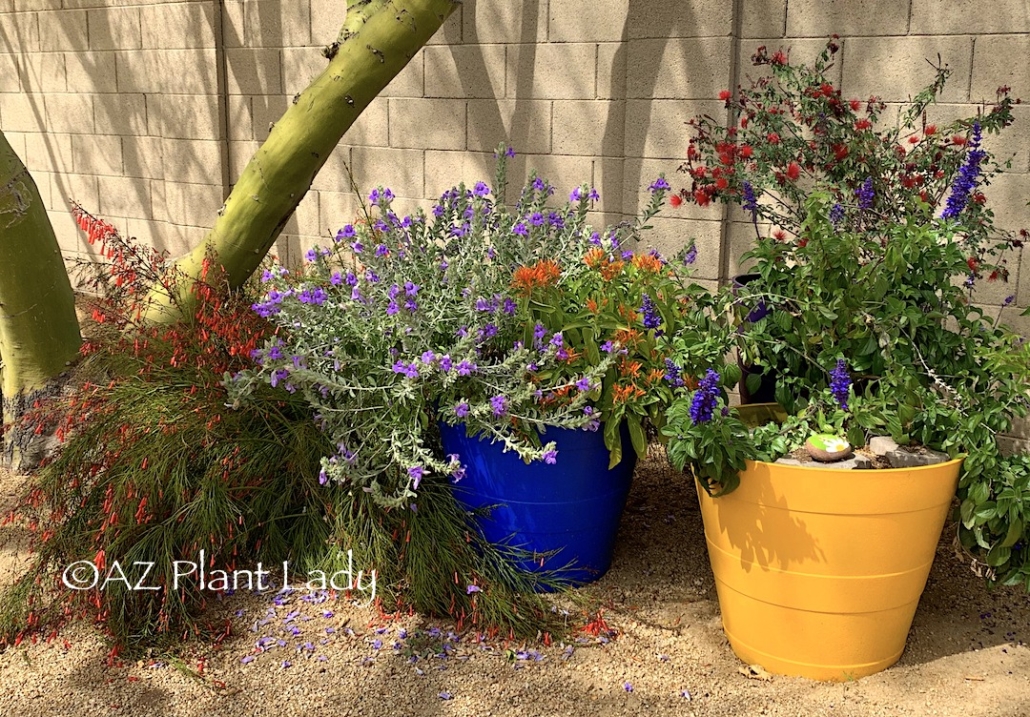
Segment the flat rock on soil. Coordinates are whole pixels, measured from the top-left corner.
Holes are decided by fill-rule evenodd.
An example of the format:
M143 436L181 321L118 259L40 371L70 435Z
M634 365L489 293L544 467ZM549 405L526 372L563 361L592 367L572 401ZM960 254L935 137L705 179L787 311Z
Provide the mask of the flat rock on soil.
M901 662L884 672L852 683L828 684L768 675L735 659L721 630L717 600L694 488L657 458L638 467L610 574L581 592L606 608L603 618L620 634L606 643L584 635L566 645L475 645L467 635L458 641L448 636L449 624L414 617L383 624L366 608L304 595L232 597L223 606L237 633L218 649L194 644L178 665L163 657L106 668L106 648L91 628L75 627L51 644L25 645L0 653L0 716L111 715L201 717L220 715L289 715L440 716L671 715L714 717L791 716L894 717L901 715L956 717L1030 717L1030 597L1016 589L987 590L952 549L954 526L947 527ZM0 582L8 582L25 563L26 538L15 526L0 527ZM0 502L9 501L24 480L0 473ZM417 637L450 656L412 659Z

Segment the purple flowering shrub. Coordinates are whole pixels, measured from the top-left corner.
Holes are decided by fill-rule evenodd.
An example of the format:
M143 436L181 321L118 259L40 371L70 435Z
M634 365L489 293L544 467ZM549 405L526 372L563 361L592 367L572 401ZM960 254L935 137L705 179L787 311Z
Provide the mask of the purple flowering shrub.
M553 187L534 175L512 209L503 202L506 155L502 150L494 189L483 182L447 190L429 213L396 214L392 191L379 187L371 193L364 221L345 225L327 247L309 250L304 269L295 274L273 267L263 274L265 296L253 309L278 327L277 336L253 354L255 369L238 374L232 382L233 398L240 400L262 383L302 396L337 450L322 460L321 480L362 488L384 507L411 504L423 480L459 481L465 473L459 455L443 456L439 447L436 426L438 419L490 437L527 460L560 461L553 443L543 443L538 433L547 426L594 428L604 416L600 390L619 353L592 351L592 361L569 362L570 354L583 354L581 329L562 320L537 322L513 278L516 268L551 261L564 282L564 264L579 261L595 232L586 224L587 211L597 194L585 186L573 191L573 203L552 202ZM629 236L629 230L620 227L606 233L616 245Z
M688 412L698 394L685 391L669 411L670 455L678 466L690 466L724 491L736 486L735 470L741 459L773 459L801 447L810 433L834 433L861 447L871 435L890 435L901 444L919 444L965 458L958 494L961 504L960 539L990 577L1007 583L1024 582L1030 590L1030 457L1002 455L998 441L1030 407L1030 351L1022 340L973 303L972 288L980 279L1006 281L1005 251L1021 247L1025 231L1014 234L997 229L981 188L1002 169L982 143L984 134L998 132L1012 122L1011 101L1003 87L995 105L977 116L938 127L924 123L925 112L943 88L949 71L939 68L935 83L914 98L897 127L876 125L884 106L876 99L847 101L824 75L835 48L833 42L812 69L790 65L783 53L755 55L756 63L769 65L773 73L739 95L740 124L724 130L708 120L697 120L687 166L694 183L683 195L702 204L715 199L739 203L753 223L757 241L743 259L751 262L756 278L719 298L731 320L724 351L736 348L743 362L775 373L775 398L789 416L782 424L758 429L743 426L733 410L695 423ZM689 343L672 336L674 362L689 349ZM717 359L710 364L720 375L727 368ZM765 306L765 316L754 316L755 306ZM713 463L723 467L715 481Z

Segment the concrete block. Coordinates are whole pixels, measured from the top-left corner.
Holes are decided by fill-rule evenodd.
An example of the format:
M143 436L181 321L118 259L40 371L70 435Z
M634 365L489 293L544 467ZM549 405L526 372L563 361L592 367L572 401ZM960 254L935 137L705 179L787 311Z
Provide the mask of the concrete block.
M253 124L253 110L252 103L253 99L249 96L235 95L229 95L227 98L228 132L230 138L240 140L254 139Z
M450 16L430 39L426 45L460 45L463 41L463 14L465 5L460 5Z
M41 93L64 92L68 90L64 53L36 53L21 56L18 61L18 75L11 79L16 82L20 79L20 84L28 93ZM84 88L73 88L89 90L88 86Z
M115 68L116 62L114 54L109 52L90 52L88 53L64 53L64 63L68 90L72 92L82 92L113 93L117 92L116 72Z
M685 158L690 135L684 123L695 116L706 114L718 119L725 117L727 112L722 103L717 101L637 100L627 100L626 105L625 154L626 158L665 158L678 161L666 164L667 175L679 165L679 160Z
M151 93L194 94L217 94L217 63L214 49L165 49L116 53L116 65L119 91Z
M1030 174L1005 173L993 178L989 187L983 187L983 191L987 198L987 206L992 207L995 215L995 225L1000 228L1016 231L1022 228L1030 229L1030 207L1026 206L1030 195Z
M268 136L272 125L280 119L290 106L292 98L283 95L271 96L273 95L254 97L252 101L253 113L253 128L252 132L255 139L263 142Z
M319 205L318 236L334 235L344 225L358 220L360 211L358 200L353 193L345 191L334 192L330 191L318 191L318 197Z
M153 215L149 189L149 182L133 178L110 176L103 176L97 178L100 195L99 213L107 219L114 217L149 218Z
M948 461L949 457L947 454L925 448L917 450L909 450L905 448L900 448L886 454L886 458L893 468L902 468L922 466L938 464Z
M38 20L36 13L6 13L4 17L4 28L5 52L21 54L28 54L40 51L40 36Z
M31 136L27 133L13 132L4 132L4 136L14 152L32 172L32 168L28 167L26 160L26 137ZM39 137L43 135L32 135ZM43 168L48 169L49 167Z
M222 23L223 43L226 48L246 47L244 23L244 0L224 0L222 4Z
M728 37L733 26L732 17L732 3L721 0L694 0L690 3L679 0L650 0L646 2L630 3L630 11L626 21L628 38Z
M738 60L739 64L740 86L751 87L753 82L772 74L768 65L755 65L752 59L760 46L765 46L770 54L778 50L784 51L792 63L812 65L827 46L827 40L823 38L783 38L769 37L741 40ZM835 85L840 85L842 68L842 50L837 53L836 58L826 72L827 78ZM842 49L847 41L841 39L838 44Z
M976 37L975 42L972 76L969 99L975 102L985 101L991 102L995 101L997 89L1002 86L1010 86L1014 97L1027 98L1030 94L1030 35L1010 35L994 37Z
M226 66L226 82L228 95L253 95L282 94L282 80L281 51L276 49L229 48L225 49ZM297 92L304 88L299 87Z
M350 177L351 149L349 145L342 145L336 147L327 159L313 181L312 188L319 191L340 192L346 192L350 190ZM361 189L366 196L372 187L367 187L362 186Z
M380 185L388 187L398 196L413 198L420 198L426 196L424 192L425 162L422 150L383 148L353 147L351 151L351 169L357 186L366 197L373 188Z
M31 174L31 179L35 184L38 191L43 202L44 207L48 210L57 209L52 192L51 175L47 172L36 172ZM56 203L60 205L63 201L59 196Z
M228 158L230 182L235 182L239 177L257 150L260 146L259 141L232 141L228 143Z
M392 100L385 98L377 98L366 107L345 134L343 140L351 145L372 146L389 146L389 104Z
M782 37L786 32L786 20L787 0L750 0L742 6L743 17L741 19L741 38L749 38Z
M593 159L589 157L548 154L537 155L517 154L513 160L509 160L508 178L509 182L509 196L514 199L533 173L547 181L555 187L558 198L566 198L572 189L583 184L594 185ZM492 167L487 179L492 175Z
M17 93L21 91L21 73L18 55L10 54L0 54L0 93Z
M874 36L890 34L905 34L908 27L909 2L900 2L896 0L791 0L787 5L786 36L791 37L827 37L835 33L844 36Z
M416 54L378 96L384 97L422 97L424 93L424 49Z
M389 103L389 132L390 146L398 148L431 149L449 149L454 150L466 148L466 104L464 100L390 98Z
M597 46L597 52L595 88L595 97L599 99L626 99L627 48L625 43L602 43Z
M507 143L520 153L541 154L550 153L552 148L552 102L528 100L468 100L468 150L493 153L502 141Z
M66 258L75 257L87 258L91 256L96 256L96 249L89 246L88 241L78 228L66 207L62 207L46 212L53 227L62 253Z
M619 101L614 102L593 100L591 101L559 101L554 103L553 152L560 154L582 154L596 156L620 156L624 148L625 114L625 102Z
M322 230L321 225L319 206L319 195L315 192L308 192L302 200L287 223L284 232L293 233L310 237L324 237L321 241L321 246L326 246L328 242L328 229Z
M939 53L943 62L953 69L953 73L939 100L947 102L962 102L967 100L973 45L972 37L946 36L928 37L849 37L843 49L843 90L845 95L866 98L874 94L889 102L904 102L914 96L933 80L935 72L926 59L936 62Z
M625 161L620 158L600 158L594 160L593 179L593 188L599 193L599 199L593 205L593 210L601 215L596 226L602 226L620 221L622 217L625 174Z
M144 94L122 93L120 94L98 94L93 97L94 119L96 131L101 134L129 135L135 137L147 134L147 101ZM159 96L151 97L151 102L158 102Z
M87 15L86 11L74 10L53 11L39 12L37 16L39 25L40 51L84 51L89 49Z
M147 118L150 135L179 139L224 139L223 110L220 98L216 95L189 95L160 94L151 96Z
M225 142L210 140L198 140L162 138L162 149L164 160L164 179L172 182L221 185L222 180L222 166L225 161Z
M140 10L136 7L127 8L104 8L87 11L90 48L94 50L135 50L142 49L142 31L140 21Z
M314 48L306 47L304 48L289 48L281 50L282 74L282 92L291 95L302 92L311 82L315 78L324 71L327 65L327 60Z
M733 46L729 39L719 38L687 38L674 40L635 40L628 43L627 58L627 93L630 98L712 99L717 97L720 91L730 86L730 59Z
M69 94L50 94L44 96L44 101L49 131L58 132L66 132L72 134L90 134L94 132L92 99L89 95Z
M755 225L748 221L731 221L727 228L728 249L729 253L727 278L749 272L753 266L753 261L744 262L741 257L748 252L755 248L758 237L756 233ZM759 230L762 236L768 236L771 230L771 225L759 223ZM670 212L680 211L669 209Z
M61 0L12 0L7 11L24 12L42 10L57 10L61 9Z
M30 133L44 132L47 128L45 111L43 98L37 95L32 96L21 94L0 94L0 117L5 131L18 131Z
M160 137L123 137L123 152L124 172L126 176L164 180L164 164L163 141Z
M217 217L217 212L222 205L223 199L220 187L215 185L174 182L165 182L165 198L170 221L181 226L189 226L209 228Z
M632 16L636 20L641 11L636 9L662 3L627 3L622 0L565 0L561 2L553 2L549 4L548 40L552 42L616 42L628 39L629 33L628 22Z
M310 0L309 6L310 20L310 43L315 46L326 46L335 41L338 35L346 15L346 5L341 3L337 0Z
M59 211L67 212L68 200L73 200L89 211L94 213L99 211L100 202L97 178L93 176L61 173L51 175L51 187L52 201Z
M462 41L467 44L502 43L541 43L547 41L548 14L548 3L537 0L509 0L504 2L487 2L465 3L462 9L463 32Z
M446 191L462 182L471 187L478 181L484 181L492 186L496 166L492 153L428 150L425 154L425 196L436 200ZM516 178L509 173L508 193L514 202L522 185L521 176Z
M1030 6L1023 0L998 0L991 3L989 11L978 0L912 0L910 33L919 35L952 34L987 34L1030 33ZM994 38L990 38L987 42L993 42Z
M24 153L20 155L24 163L30 172L41 171L61 173L73 173L72 135L52 133L27 133L20 136L24 137Z
M425 74L425 97L466 99L503 97L505 92L505 47L501 45L429 46L423 50Z
M103 135L72 135L71 140L74 171L79 174L106 175L121 175L123 171L121 140L119 136Z
M215 46L215 29L214 5L209 3L189 2L171 3L140 7L140 20L142 31L142 46L150 49L212 48Z
M309 3L284 3L280 0L251 0L243 4L245 36L245 44L249 47L300 47L309 45L311 38L311 7Z
M869 450L879 456L885 456L889 453L898 450L899 446L890 436L873 436L869 442Z
M655 248L664 256L671 257L694 241L697 249L697 258L693 266L693 276L702 279L716 280L720 278L720 222L702 222L660 215L649 222L653 229L642 234L640 238L640 248L644 250Z
M568 44L520 45L507 47L507 65L506 96L510 98L535 99L594 99L596 86L596 45L587 43Z
M1030 305L1030 247L1026 246L1017 250L1016 256L1018 257L1018 267L1016 283L1016 296L1015 303L1016 307L1025 307ZM1030 336L1030 333L1024 333L1023 336ZM1015 307L1011 307L1006 313L1011 313L1011 309Z

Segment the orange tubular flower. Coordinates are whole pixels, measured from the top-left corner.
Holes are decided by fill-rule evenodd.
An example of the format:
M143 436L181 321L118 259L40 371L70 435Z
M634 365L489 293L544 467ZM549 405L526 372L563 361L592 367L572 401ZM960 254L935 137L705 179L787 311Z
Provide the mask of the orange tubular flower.
M595 269L605 261L605 252L599 248L593 248L584 257L584 262L590 269Z
M530 266L522 266L517 268L513 274L512 285L521 295L528 296L537 287L543 288L554 285L561 276L561 270L557 263L549 259L543 259Z
M650 254L638 255L633 258L632 262L634 266L643 271L647 271L656 274L660 273L663 267L661 261L656 257Z
M592 298L586 300L585 304L589 312L597 314L598 310L598 306L596 301Z
M606 281L610 281L622 271L625 265L624 261L620 260L613 262L609 262L605 260L600 268L600 272L602 276Z

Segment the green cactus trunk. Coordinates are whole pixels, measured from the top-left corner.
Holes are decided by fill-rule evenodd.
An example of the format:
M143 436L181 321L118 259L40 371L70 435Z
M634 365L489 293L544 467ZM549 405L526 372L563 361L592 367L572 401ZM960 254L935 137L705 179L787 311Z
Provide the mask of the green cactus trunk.
M0 132L0 363L0 392L3 402L4 431L3 435L4 463L17 469L32 467L39 455L34 432L21 430L19 424L23 412L37 397L55 391L61 376L78 355L81 339L72 289L56 237L35 183L5 137Z
M224 269L230 288L238 288L249 278L262 261L340 139L367 106L405 66L457 7L457 0L349 0L347 18L336 43L326 49L330 64L294 101L245 168L204 241L176 263L171 291L155 287L146 319L161 324L190 313L193 305L193 284L201 275L204 262L211 256Z

